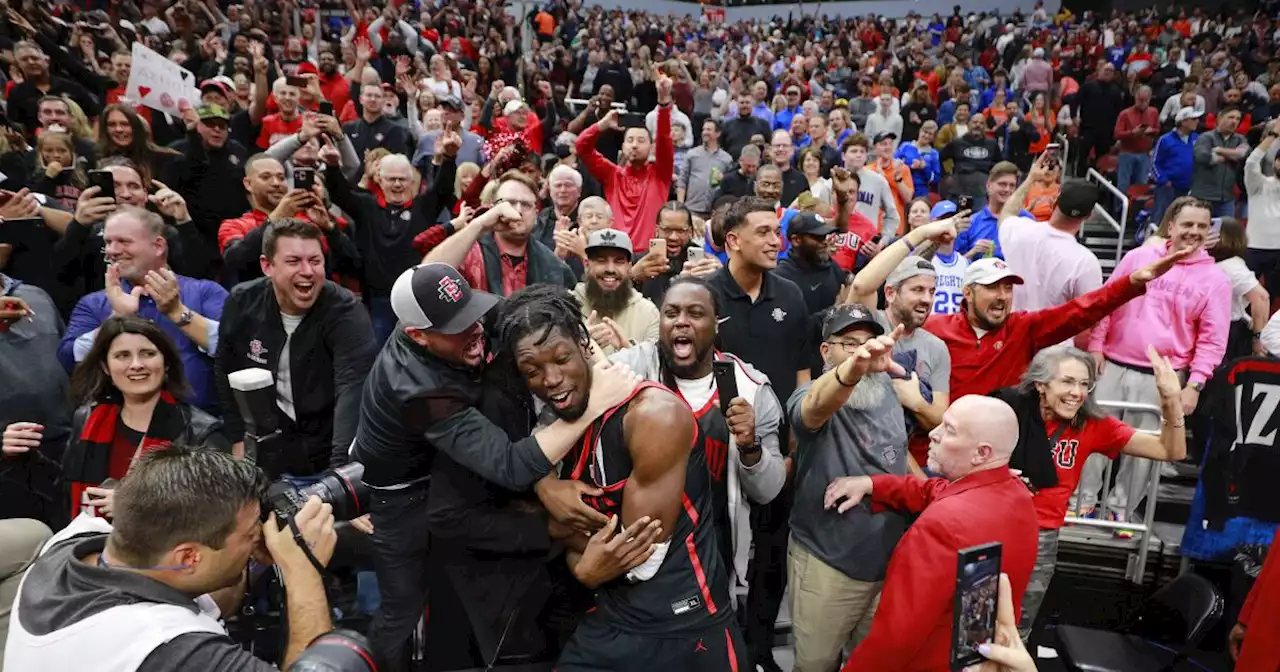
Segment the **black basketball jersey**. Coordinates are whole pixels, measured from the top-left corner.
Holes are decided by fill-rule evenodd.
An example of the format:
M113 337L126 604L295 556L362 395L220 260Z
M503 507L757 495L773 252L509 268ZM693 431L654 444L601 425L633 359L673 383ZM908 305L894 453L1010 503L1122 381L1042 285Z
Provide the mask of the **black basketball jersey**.
M716 534L721 557L728 567L734 558L731 522L729 518L728 483L728 459L730 435L729 428L721 410L719 394L717 390L701 409L693 409L698 427L698 437L690 458L691 465L697 463L702 464L709 474Z
M624 576L600 587L596 597L597 613L617 629L637 634L660 635L699 630L722 624L731 618L728 577L717 543L711 480L705 461L691 454L688 464L682 505L666 556L656 574L650 580L632 583ZM642 389L655 388L671 393L657 383L644 383L623 403L606 413L589 428L582 441L561 465L561 476L586 482L605 491L598 497L583 497L586 503L606 515L618 515L621 522L623 489L632 470L632 460L624 438L624 420L631 401Z
M1247 357L1234 360L1220 367L1211 381L1201 405L1211 420L1208 451L1202 465L1201 476L1205 507L1205 518L1213 529L1220 530L1229 518L1246 517L1268 522L1280 522L1280 498L1275 497L1275 475L1280 469L1280 447L1276 444L1280 431L1280 362L1270 358Z

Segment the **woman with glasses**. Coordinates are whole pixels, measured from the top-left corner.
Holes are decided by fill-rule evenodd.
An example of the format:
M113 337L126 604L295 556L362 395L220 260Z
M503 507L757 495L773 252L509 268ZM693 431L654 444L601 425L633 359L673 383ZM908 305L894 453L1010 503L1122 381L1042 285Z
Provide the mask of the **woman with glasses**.
M1106 413L1098 406L1094 394L1097 378L1096 366L1090 354L1073 347L1054 347L1037 353L1017 388L1004 388L991 394L1011 404L1020 419L1019 441L1010 460L1010 468L1019 470L1031 486L1040 529L1037 561L1023 599L1019 629L1024 641L1028 637L1055 570L1059 530L1064 524L1069 501L1080 479L1085 460L1092 454L1102 454L1113 460L1122 454L1164 461L1177 461L1186 457L1186 434L1180 399L1181 383L1170 363L1149 346L1148 354L1161 400L1164 422L1159 436L1139 432Z

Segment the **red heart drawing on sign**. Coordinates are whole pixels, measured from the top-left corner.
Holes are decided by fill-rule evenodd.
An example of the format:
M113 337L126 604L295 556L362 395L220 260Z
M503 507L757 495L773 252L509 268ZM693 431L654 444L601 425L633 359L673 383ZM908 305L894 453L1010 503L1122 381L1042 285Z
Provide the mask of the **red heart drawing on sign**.
M150 87L140 86L138 88L139 95L139 99L143 99L150 93L152 89Z

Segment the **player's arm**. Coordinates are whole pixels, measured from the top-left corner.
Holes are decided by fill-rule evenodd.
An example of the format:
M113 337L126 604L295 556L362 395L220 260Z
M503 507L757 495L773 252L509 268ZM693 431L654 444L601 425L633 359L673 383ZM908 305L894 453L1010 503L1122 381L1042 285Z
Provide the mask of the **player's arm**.
M687 463L695 437L694 418L687 405L669 392L658 390L646 390L640 394L628 410L624 426L624 436L634 465L623 491L623 525L628 526L644 516L660 521L663 529L662 541L668 539L675 526L683 500Z

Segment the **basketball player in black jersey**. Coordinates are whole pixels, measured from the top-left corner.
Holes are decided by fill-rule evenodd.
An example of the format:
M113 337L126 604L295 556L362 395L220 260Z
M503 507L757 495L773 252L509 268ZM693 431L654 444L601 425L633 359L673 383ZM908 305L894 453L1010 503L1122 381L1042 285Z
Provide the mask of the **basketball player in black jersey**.
M567 561L581 581L596 590L596 608L584 617L556 664L559 672L668 670L693 672L748 669L741 639L732 615L727 574L715 533L712 481L704 462L689 460L698 433L691 409L679 397L660 385L647 383L592 425L583 440L560 464L560 478L580 480L604 492L586 499L589 505L627 527L646 517L660 521L663 533L653 554L641 565L604 576L580 571L601 536L568 535ZM514 376L560 418L578 418L587 407L591 382L590 341L578 303L562 288L535 284L512 295L503 308L498 330L499 354L514 367Z

